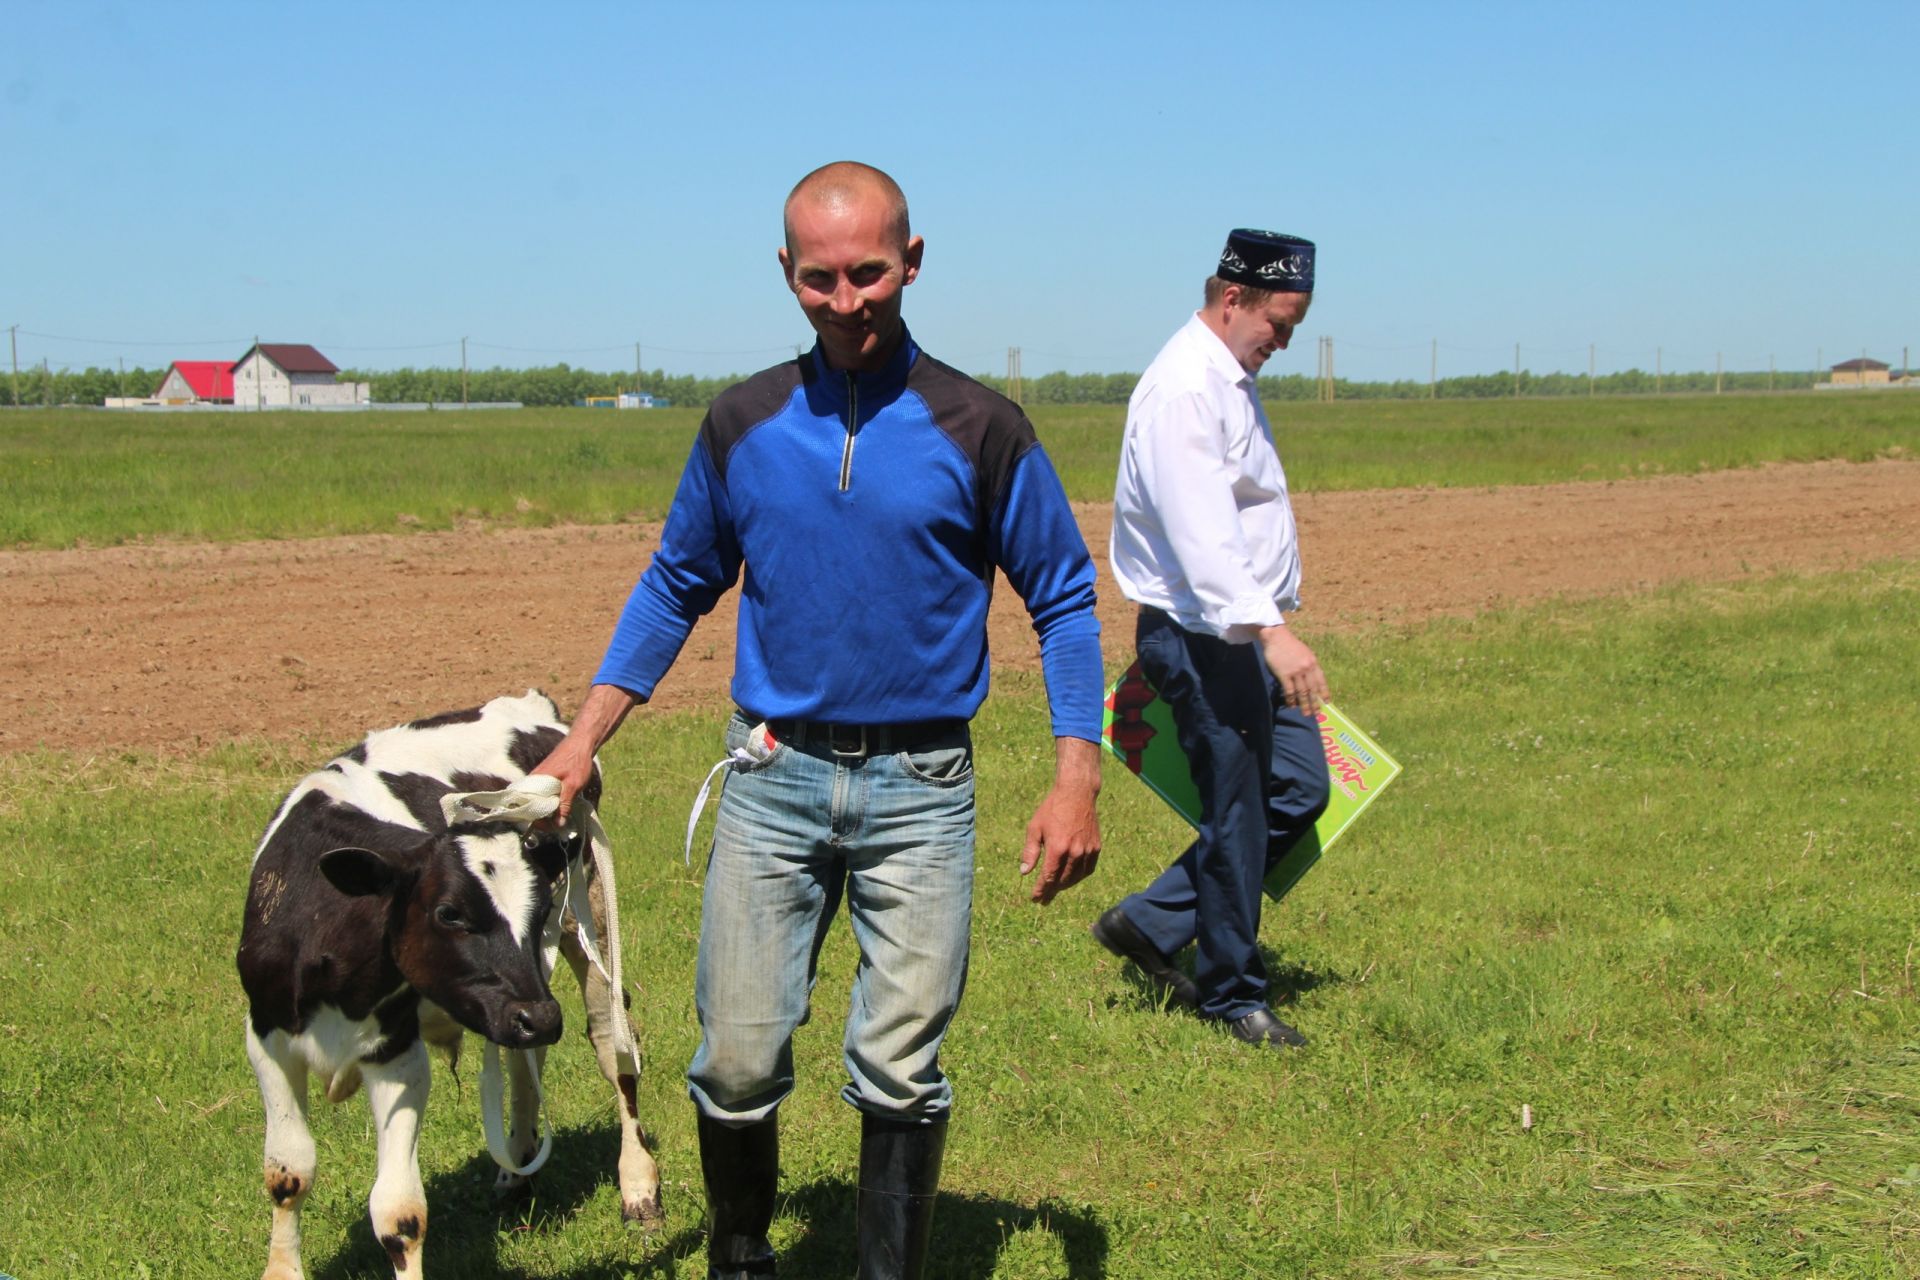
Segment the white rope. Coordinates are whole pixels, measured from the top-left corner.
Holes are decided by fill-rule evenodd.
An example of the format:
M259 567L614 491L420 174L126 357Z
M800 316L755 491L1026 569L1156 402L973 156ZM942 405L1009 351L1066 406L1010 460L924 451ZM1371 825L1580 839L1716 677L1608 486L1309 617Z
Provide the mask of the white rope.
M609 992L607 1015L617 1063L627 1073L637 1073L637 1057L625 1008L617 897L610 843L592 805L578 796L561 836L584 834L594 876L601 882L605 904L606 936L604 943L595 930L586 857L569 859L565 872L564 906L573 914L585 956L607 981ZM530 775L507 789L489 792L452 793L442 797L442 812L448 826L501 820L525 828L558 812L561 785L559 779L544 775ZM523 1177L541 1168L551 1151L551 1129L547 1119L537 1060L531 1051L524 1051L542 1127L542 1147L526 1166L516 1166L507 1148L504 1120L504 1088L497 1045L488 1040L483 1061L480 1085L483 1120L489 1152L503 1171ZM556 903L543 927L541 955L549 981L557 959L562 910Z
M514 1051L523 1055L533 1086L536 1109L541 1125L541 1143L535 1155L524 1165L515 1165L509 1150L504 1120L504 1085L500 1056L500 1046L488 1039L485 1046L479 1084L483 1123L488 1150L500 1168L511 1176L530 1176L544 1166L552 1150L553 1138L545 1108L538 1061L531 1050Z

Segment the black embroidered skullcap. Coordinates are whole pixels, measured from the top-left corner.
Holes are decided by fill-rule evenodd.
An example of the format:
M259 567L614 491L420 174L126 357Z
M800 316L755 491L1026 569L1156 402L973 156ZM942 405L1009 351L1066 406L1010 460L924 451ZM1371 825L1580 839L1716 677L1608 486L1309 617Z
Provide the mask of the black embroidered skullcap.
M1315 243L1302 238L1265 231L1241 228L1231 231L1216 272L1222 280L1277 292L1310 293L1314 288Z

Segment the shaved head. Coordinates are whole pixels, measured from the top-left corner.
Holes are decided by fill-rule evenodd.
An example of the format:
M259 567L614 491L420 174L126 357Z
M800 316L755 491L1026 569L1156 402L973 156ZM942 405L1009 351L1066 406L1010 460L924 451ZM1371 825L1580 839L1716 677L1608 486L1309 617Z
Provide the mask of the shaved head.
M784 206L784 232L789 255L795 251L794 210L803 204L823 209L844 209L872 200L883 201L888 211L891 235L903 250L911 237L907 200L898 184L885 172L860 162L840 161L822 166L802 178L791 191Z

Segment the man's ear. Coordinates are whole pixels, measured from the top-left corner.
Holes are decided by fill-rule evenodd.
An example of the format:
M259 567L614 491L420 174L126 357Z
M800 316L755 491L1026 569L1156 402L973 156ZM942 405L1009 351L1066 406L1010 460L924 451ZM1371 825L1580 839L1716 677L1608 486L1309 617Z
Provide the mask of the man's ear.
M390 895L406 874L384 856L367 849L355 847L342 847L323 854L319 861L321 871L332 885L343 894L352 897Z
M919 236L912 236L907 244L903 257L905 268L903 285L910 284L916 279L921 267L924 251L924 239Z
M783 246L778 251L778 258L781 265L784 278L790 291L795 288L794 273L794 267L787 249Z

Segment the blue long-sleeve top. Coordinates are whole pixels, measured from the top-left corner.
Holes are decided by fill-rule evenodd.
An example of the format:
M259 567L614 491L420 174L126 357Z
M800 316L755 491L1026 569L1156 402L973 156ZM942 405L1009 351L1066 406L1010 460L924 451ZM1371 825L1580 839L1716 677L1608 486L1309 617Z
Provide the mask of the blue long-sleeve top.
M1015 404L920 351L908 335L883 370L853 374L829 369L820 349L752 376L716 398L700 430L666 520L659 550L630 595L595 680L649 698L696 623L744 573L732 695L754 717L876 724L973 716L989 690L987 616L996 568L1023 599L1039 639L1054 735L1099 740L1103 680L1092 563L1056 474L1025 417Z

